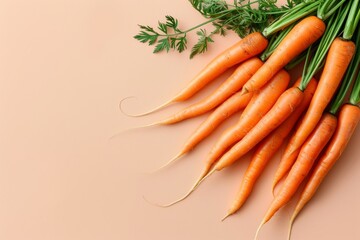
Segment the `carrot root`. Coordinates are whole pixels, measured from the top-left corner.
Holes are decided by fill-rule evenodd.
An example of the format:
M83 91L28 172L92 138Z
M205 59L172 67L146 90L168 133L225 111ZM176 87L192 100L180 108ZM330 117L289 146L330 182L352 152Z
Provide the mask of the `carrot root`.
M259 233L262 227L262 226L267 222L263 220L258 227L255 234L254 240L257 240L258 238Z
M185 195L178 199L170 203L166 204L159 204L148 201L147 202L155 206L166 208L174 205L182 201L192 194L202 182L216 171L216 169L212 169L210 172L207 167L205 170L198 179L195 183Z
M296 217L292 216L289 224L288 234L288 238L286 239L290 240L292 231L292 228L295 218Z
M138 114L132 114L126 113L123 109L123 102L128 99L133 98L137 98L133 96L129 96L131 97L127 97L121 100L119 104L119 108L121 112L122 113L127 116L130 117L140 117L145 116L160 110L168 106L173 103L174 103L173 100L170 100L146 112Z
M120 135L130 131L146 128L151 127L157 126L161 125L161 122L157 122L153 123L146 125L135 127L130 128L126 129L123 130L118 132L119 133L116 133L109 138L109 141L112 140Z
M184 156L187 153L181 152L179 153L168 161L168 162L163 165L157 169L151 172L152 173L156 173L169 166Z

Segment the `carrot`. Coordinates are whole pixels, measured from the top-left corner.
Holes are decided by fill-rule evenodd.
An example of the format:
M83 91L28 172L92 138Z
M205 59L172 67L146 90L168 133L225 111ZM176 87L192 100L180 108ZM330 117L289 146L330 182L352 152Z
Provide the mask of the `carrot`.
M207 176L213 164L221 155L224 151L234 143L243 137L262 118L264 114L270 110L280 95L284 92L288 85L290 80L290 75L285 70L281 70L274 76L272 80L259 91L254 93L252 98L240 117L239 121L234 128L230 128L223 134L210 152L205 164L205 168L198 179L187 193L179 199L171 203L164 205L160 205L163 207L169 207L181 201L191 194L195 189Z
M317 123L320 119L324 110L330 101L336 90L348 66L355 51L355 44L351 41L346 41L339 38L336 38L331 45L325 64L323 72L321 75L317 89L303 120L290 140L283 155L277 171L276 171L273 183L273 189L287 172L296 158L296 151L300 148L314 128L315 128Z
M288 202L295 193L299 186L310 170L314 163L316 159L332 136L336 128L337 123L337 119L333 114L325 113L322 117L317 126L303 145L295 163L291 169L280 190L275 196L263 219L256 232L255 239L257 239L258 234L261 228L266 222L270 220L273 215L283 206Z
M232 205L223 220L227 217L233 214L240 209L247 199L251 192L258 178L264 169L266 165L283 143L286 138L301 115L308 106L310 102L317 85L315 80L312 80L308 88L304 92L304 96L303 100L293 113L274 131L268 136L263 140L257 148L247 169L245 173L239 190Z
M216 57L199 73L192 80L184 89L173 98L165 103L147 112L141 114L135 115L126 114L130 116L137 117L147 115L161 109L162 108L176 102L180 102L184 101L188 99L198 92L205 86L224 72L231 67L259 54L267 47L268 41L260 32L255 32L248 35L232 46L221 53Z
M209 167L230 147L235 143L243 138L261 119L273 106L279 97L285 90L289 84L290 78L289 74L284 70L280 70L274 77L261 91L254 93L253 97L248 105L245 109L240 118L237 124L231 127L224 132L220 137L211 150L207 159L207 163Z
M306 204L313 196L317 190L319 186L327 174L340 157L342 153L346 147L356 127L360 120L360 107L350 104L344 104L341 109L338 118L338 125L334 134L325 151L322 155L317 164L304 189L300 197L296 206L293 214L290 221L289 236L290 238L291 228L295 219L299 213Z
M255 91L259 89L267 83L275 73L281 69L294 58L307 48L318 39L321 37L325 30L325 26L324 22L320 19L314 16L310 16L300 21L295 26L283 40L275 50L270 57L264 64L248 82L244 85L243 89L243 93Z
M210 115L195 131L188 139L179 153L167 163L158 169L159 170L167 166L186 154L196 147L200 142L208 136L224 121L229 117L235 113L245 108L249 102L253 94L251 93L243 95L239 91L231 97L218 107Z
M221 170L226 167L230 166L230 165L250 151L252 148L269 134L291 115L291 114L300 104L304 97L303 93L297 87L293 87L284 92L278 100L274 106L247 134L244 138L237 143L220 158L216 164L215 167L216 170Z
M186 119L198 116L209 111L225 101L228 98L239 90L254 74L263 64L263 63L259 58L255 57L245 61L239 65L232 75L219 87L211 94L207 97L199 102L192 105L182 110L170 117L158 123L162 125L167 125L176 123Z

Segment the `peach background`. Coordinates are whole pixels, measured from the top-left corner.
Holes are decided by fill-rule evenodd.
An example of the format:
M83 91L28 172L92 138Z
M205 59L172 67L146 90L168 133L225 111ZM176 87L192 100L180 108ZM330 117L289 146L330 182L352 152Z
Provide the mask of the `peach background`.
M179 150L185 140L205 116L173 126L134 131L109 139L114 134L124 129L149 123L166 116L188 104L179 104L147 117L133 119L122 115L117 107L120 99L130 95L139 97L126 102L125 107L128 112L141 112L165 101L183 87L195 73L220 51L238 39L232 33L226 38L216 38L216 43L207 54L188 61L188 52L180 55L176 53L152 55L152 49L135 41L132 37L138 30L137 23L155 25L166 13L180 18L182 29L204 20L185 0L126 1L122 0L1 0L0 12L0 239L7 240L81 240L119 239L130 240L155 239L188 240L251 239L271 199L270 182L279 156L270 163L248 202L240 212L221 224L220 220L231 203L248 162L248 158L209 179L186 201L167 209L154 207L143 200L143 195L154 201L169 202L185 192L202 169L204 157L221 130L236 120L232 119L188 156L164 171L151 175L145 174L165 162ZM344 155L313 200L298 218L293 230L293 239L360 239L359 225L360 191L357 186L360 181L360 150L355 146L360 140L359 128ZM259 239L285 239L293 202L274 217L262 230ZM208 93L221 82L217 81L194 99L196 100Z

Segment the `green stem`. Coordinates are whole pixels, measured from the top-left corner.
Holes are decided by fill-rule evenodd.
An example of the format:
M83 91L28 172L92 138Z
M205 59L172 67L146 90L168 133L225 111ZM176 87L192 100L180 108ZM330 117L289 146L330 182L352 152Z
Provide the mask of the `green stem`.
M355 54L355 58L354 62L356 61L356 63L354 63L353 71L352 75L354 75L353 78L356 80L355 81L351 94L349 98L349 102L354 105L358 105L360 102L360 75L358 71L359 71L360 60L360 30L358 29L357 31L355 43L356 43L357 50ZM356 73L358 74L356 78L357 79L355 79ZM356 64L357 62L357 66Z
M319 6L317 16L321 19L325 21L327 19L337 10L341 7L344 2L349 0L342 0L339 2L335 0L329 0L325 1Z
M320 3L320 1L316 1L311 3L302 2L293 8L287 13L282 16L277 20L267 27L262 32L265 37L268 37L276 32L281 30L300 19L313 13L317 10L318 6Z
M358 105L360 102L360 74L358 74L356 78L355 83L353 89L351 93L349 102L353 105Z
M225 13L209 20L199 24L195 26L184 31L179 32L170 34L158 34L159 37L170 37L179 35L188 33L189 32L201 27L212 22L221 18L225 16L230 12L236 10L235 9L231 9L227 10L220 13Z
M359 5L359 0L353 0L349 14L346 22L344 31L343 36L343 38L348 40L351 39L354 32L357 26L358 22L360 18L360 13L358 5Z

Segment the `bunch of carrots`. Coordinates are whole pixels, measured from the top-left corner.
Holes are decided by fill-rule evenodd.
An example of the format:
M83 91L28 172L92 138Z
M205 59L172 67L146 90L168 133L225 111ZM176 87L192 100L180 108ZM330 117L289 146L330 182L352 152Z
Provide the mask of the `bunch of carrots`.
M164 104L139 116L149 114L173 103L186 101L231 67L237 66L231 76L227 79L209 96L163 120L149 125L171 125L213 110L209 116L193 133L176 156L162 168L184 156L191 151L229 117L237 112L242 111L238 122L223 132L208 154L204 169L197 181L185 196L169 204L160 206L168 207L186 198L207 178L215 172L230 166L250 151L255 150L241 183L236 197L224 219L240 209L251 193L257 180L270 160L283 144L287 144L274 178L272 190L274 197L255 235L256 240L260 229L279 209L289 202L307 177L306 185L301 194L290 221L289 238L294 220L304 206L312 197L329 171L340 157L360 120L360 74L358 74L360 61L360 32L357 27L360 17L359 0L341 0L335 1L325 0L323 1L303 1L287 11L262 31L251 33L213 59L180 93ZM295 81L291 81L288 70L304 60L303 75ZM318 80L313 77L318 73L320 77ZM282 179L281 186L275 191ZM284 142L288 136L290 141Z

